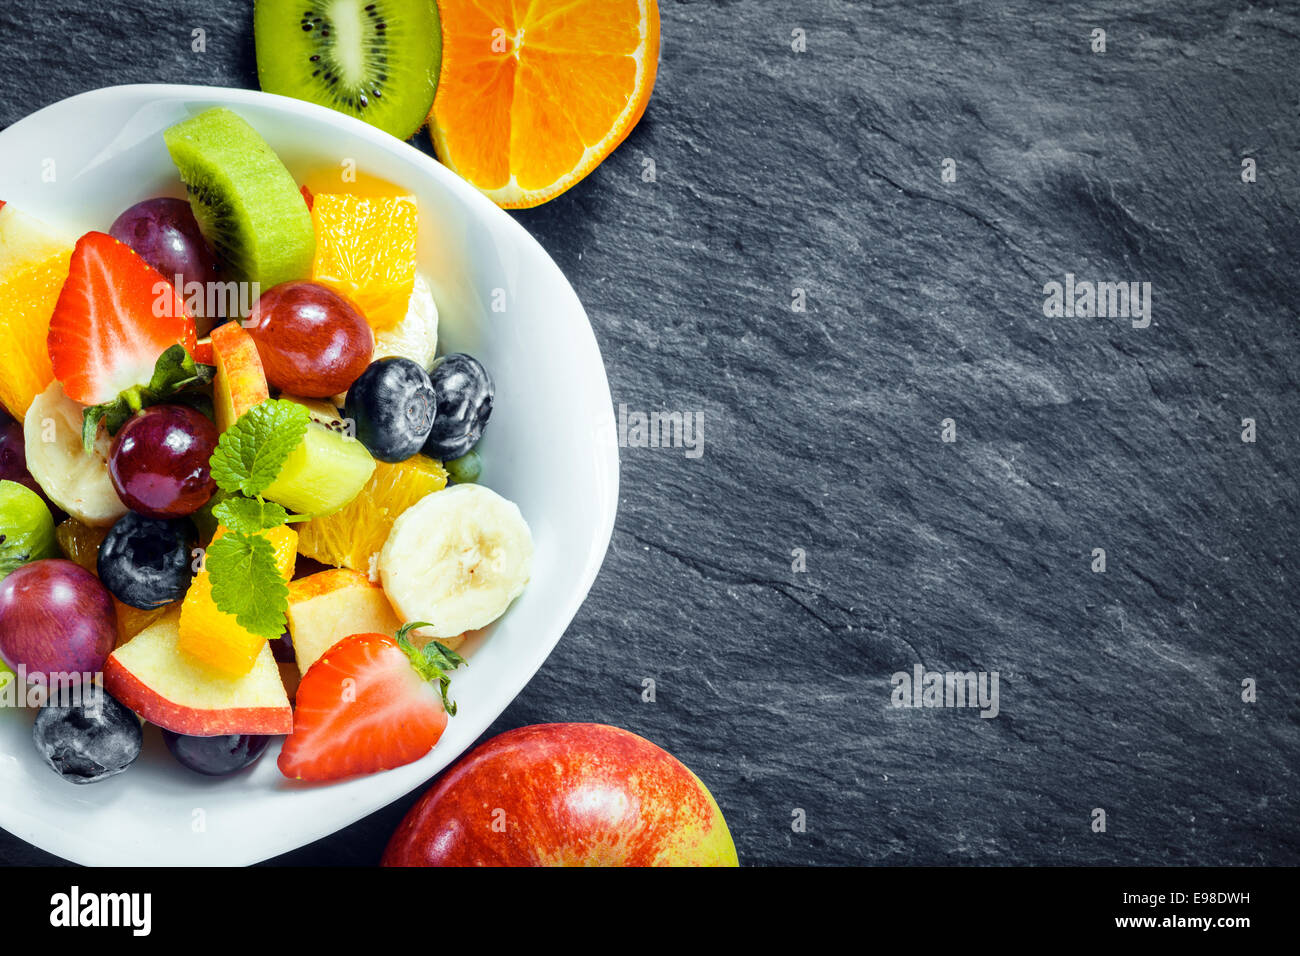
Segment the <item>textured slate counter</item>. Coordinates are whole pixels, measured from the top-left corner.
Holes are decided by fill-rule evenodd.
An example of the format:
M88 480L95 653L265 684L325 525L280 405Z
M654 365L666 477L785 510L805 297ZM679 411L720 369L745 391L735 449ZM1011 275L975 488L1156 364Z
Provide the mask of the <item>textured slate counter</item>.
M542 721L605 721L639 732L677 754L708 783L729 819L743 863L1300 864L1297 611L1297 303L1300 13L1216 2L1038 3L662 2L664 45L659 84L645 120L601 170L556 202L518 216L557 260L585 303L604 353L616 405L703 416L703 455L676 448L624 448L620 516L603 573L557 651L491 732ZM65 96L104 85L150 81L256 86L249 5L231 0L172 0L121 10L79 1L0 9L0 126ZM999 711L893 708L891 674L926 670L999 672ZM1075 280L1151 282L1151 319L1044 315L1044 284ZM276 863L373 864L413 796ZM47 863L54 858L0 833L0 863ZM206 29L207 52L190 51L192 29ZM1242 182L1243 159L1255 160L1255 182ZM1106 832L1093 832L1094 809L1106 810ZM1096 28L1106 30L1105 53L1091 50Z

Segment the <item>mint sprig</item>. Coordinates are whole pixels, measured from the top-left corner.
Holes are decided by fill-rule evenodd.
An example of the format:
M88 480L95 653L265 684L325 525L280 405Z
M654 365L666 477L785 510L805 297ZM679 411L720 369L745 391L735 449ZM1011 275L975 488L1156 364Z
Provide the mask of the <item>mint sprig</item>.
M237 623L252 633L272 641L283 634L287 607L288 589L277 566L275 550L269 539L262 535L231 531L212 543L207 550L205 567L210 576L213 600L218 609L235 616Z
M212 478L223 491L257 497L274 482L289 456L304 438L310 423L310 413L305 406L286 400L266 400L248 410L222 435L210 461Z
M83 414L83 445L87 453L92 453L100 422L104 422L109 434L113 435L136 413L146 407L160 403L186 390L211 383L216 373L215 367L197 363L183 345L176 344L164 351L157 361L148 385L137 385L123 391L111 401L88 407Z
M205 567L210 577L213 600L219 610L234 616L241 627L270 641L282 635L288 607L288 590L276 563L275 550L266 532L303 517L290 515L282 505L262 499L261 494L274 482L291 453L302 442L310 422L310 413L304 406L285 400L267 400L246 411L221 437L210 459L210 471L224 498L212 508L212 515L227 531L207 549Z

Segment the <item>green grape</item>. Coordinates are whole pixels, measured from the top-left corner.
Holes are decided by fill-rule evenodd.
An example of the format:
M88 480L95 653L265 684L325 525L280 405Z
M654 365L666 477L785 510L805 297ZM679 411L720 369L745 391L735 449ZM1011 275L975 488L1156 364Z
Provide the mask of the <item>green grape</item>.
M481 458L476 450L470 450L468 453L459 458L443 463L453 481L458 484L466 484L475 483L479 480L482 470Z
M39 496L24 485L8 480L0 482L0 580L22 565L40 559L62 557L55 539L53 518L49 509Z

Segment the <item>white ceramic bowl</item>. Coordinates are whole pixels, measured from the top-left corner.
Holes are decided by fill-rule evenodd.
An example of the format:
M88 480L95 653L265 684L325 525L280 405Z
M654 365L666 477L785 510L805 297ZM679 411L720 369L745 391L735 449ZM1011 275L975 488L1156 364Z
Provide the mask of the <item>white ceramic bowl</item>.
M276 769L277 745L250 771L212 781L186 771L170 758L155 727L147 727L145 753L125 774L83 788L62 781L38 758L31 741L32 710L0 711L0 827L62 858L89 865L242 865L272 857L334 832L422 785L464 751L512 701L549 655L590 589L607 550L617 506L618 458L610 394L596 340L579 300L553 261L521 226L433 159L360 121L305 102L252 91L169 85L138 85L100 89L56 103L0 132L0 198L72 231L107 230L118 213L144 197L184 194L160 134L166 127L212 105L228 106L253 124L299 178L343 168L346 161L419 197L419 258L441 311L440 351L468 351L481 359L496 379L496 405L482 446L485 484L518 503L533 532L537 551L531 584L453 680L459 712L430 756L397 770L330 785L291 784Z

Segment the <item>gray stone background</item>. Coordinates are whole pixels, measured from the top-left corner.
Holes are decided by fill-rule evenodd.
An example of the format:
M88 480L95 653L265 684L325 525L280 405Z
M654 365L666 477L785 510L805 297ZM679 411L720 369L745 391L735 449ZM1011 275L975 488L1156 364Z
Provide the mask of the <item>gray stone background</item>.
M599 721L631 728L675 753L712 787L746 864L1298 864L1297 610L1297 240L1300 6L1181 0L1113 2L661 2L664 38L659 84L643 123L593 176L550 205L517 215L564 269L586 306L603 349L616 405L703 413L705 455L692 461L678 449L624 449L620 516L603 572L560 647L490 733L541 721ZM109 4L55 0L36 7L0 6L0 126L65 96L104 85L150 81L256 87L249 3L222 0ZM890 707L890 674L925 668L1000 672L1000 715ZM1152 282L1153 322L1144 330L1116 318L1045 318L1043 283L1079 278ZM413 796L275 863L373 865ZM55 859L0 833L0 862L49 863ZM207 30L207 53L190 52L193 28ZM1091 571L1093 548L1107 550L1107 572ZM1242 702L1242 679L1256 679L1258 701ZM1257 182L1242 182L1242 158L1256 160ZM657 681L656 703L641 701L643 678ZM1242 442L1242 418L1256 420L1257 441ZM1104 835L1089 828L1096 807L1108 813ZM956 182L941 181L943 159L956 160ZM1107 31L1104 54L1089 45L1095 27ZM941 442L941 421L951 418L958 440ZM791 830L794 809L806 811L806 833ZM806 553L806 573L792 571L794 548Z

